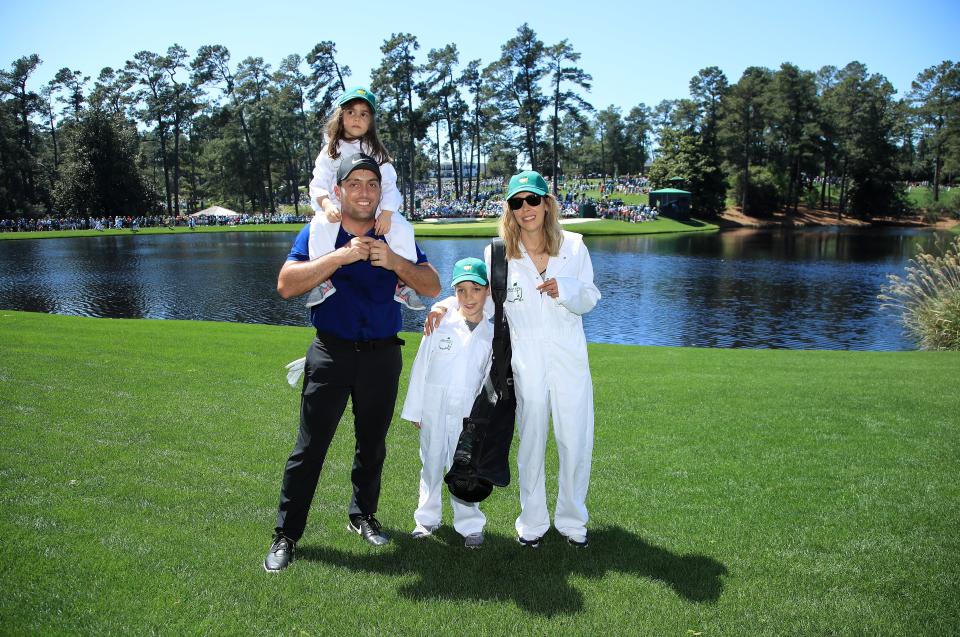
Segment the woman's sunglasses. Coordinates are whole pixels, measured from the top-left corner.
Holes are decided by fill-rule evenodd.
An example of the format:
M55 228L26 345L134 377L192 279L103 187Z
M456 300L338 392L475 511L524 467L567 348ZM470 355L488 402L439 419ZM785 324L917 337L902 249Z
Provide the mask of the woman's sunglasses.
M534 194L530 194L525 197L510 198L507 202L510 210L514 211L518 210L522 207L524 200L529 206L533 207L537 206L541 203L542 199L541 195Z

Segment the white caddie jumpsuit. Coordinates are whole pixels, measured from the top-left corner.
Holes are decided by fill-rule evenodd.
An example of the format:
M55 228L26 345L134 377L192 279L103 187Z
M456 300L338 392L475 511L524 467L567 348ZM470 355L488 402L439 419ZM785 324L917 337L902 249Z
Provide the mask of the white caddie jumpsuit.
M551 416L559 455L558 493L553 524L562 535L579 539L585 536L588 515L585 503L591 470L594 430L593 388L581 315L593 309L602 295L594 284L591 259L580 234L564 231L562 244L556 257L551 257L542 277L520 243L521 258L508 260L507 296L504 309L509 325L512 350L512 365L517 398L517 417L520 440L517 457L521 512L515 523L517 534L528 539L540 538L549 530L550 522L546 501L544 463L549 420ZM556 299L538 291L536 287L551 278L556 279L559 293ZM485 260L490 271L490 246L485 250Z
M423 338L411 370L408 388L401 415L402 419L420 423L420 457L423 465L420 478L418 507L414 514L415 523L428 527L440 524L442 517L442 498L445 472L451 465L465 417L469 416L474 402L490 370L493 327L488 313L472 332L459 311L451 311L446 313L438 328ZM455 531L464 536L483 531L486 520L477 503L468 503L451 495Z

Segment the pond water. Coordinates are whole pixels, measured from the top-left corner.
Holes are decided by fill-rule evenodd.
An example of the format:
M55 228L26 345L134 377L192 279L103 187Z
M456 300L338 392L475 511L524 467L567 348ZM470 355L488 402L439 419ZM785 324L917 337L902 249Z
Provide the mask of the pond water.
M627 344L715 347L876 350L914 349L892 311L881 309L877 296L889 273L903 275L906 264L919 247L935 250L936 232L908 229L862 230L819 228L794 230L733 230L711 233L587 238L597 285L604 296L594 311L583 317L588 341ZM275 291L277 275L295 234L238 232L218 234L105 236L77 239L0 241L0 308L97 317L183 319L307 326L309 317L300 300L282 300ZM454 261L465 256L481 256L487 239L423 239L420 244L447 284ZM404 310L404 330L417 331L425 314Z

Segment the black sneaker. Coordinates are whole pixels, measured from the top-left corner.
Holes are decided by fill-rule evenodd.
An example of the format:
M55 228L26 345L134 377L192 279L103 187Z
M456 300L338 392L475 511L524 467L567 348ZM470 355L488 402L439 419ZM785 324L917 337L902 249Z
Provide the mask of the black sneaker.
M537 548L540 546L542 539L543 536L531 539L527 539L521 536L518 536L518 543L524 547L531 548Z
M286 537L281 534L277 534L263 563L264 570L268 572L277 572L289 566L294 561L295 547L295 542Z
M369 543L374 546L381 546L387 544L390 540L381 532L381 526L373 514L368 514L364 515L351 515L347 529L360 535Z

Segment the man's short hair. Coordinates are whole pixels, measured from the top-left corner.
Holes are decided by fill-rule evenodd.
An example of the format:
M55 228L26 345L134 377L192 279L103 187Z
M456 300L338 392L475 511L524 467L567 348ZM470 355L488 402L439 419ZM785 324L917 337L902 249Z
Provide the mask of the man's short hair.
M343 158L337 172L337 185L341 184L352 172L358 169L364 169L373 172L376 176L379 183L381 180L381 175L379 165L372 157L363 153L357 153L347 157Z

